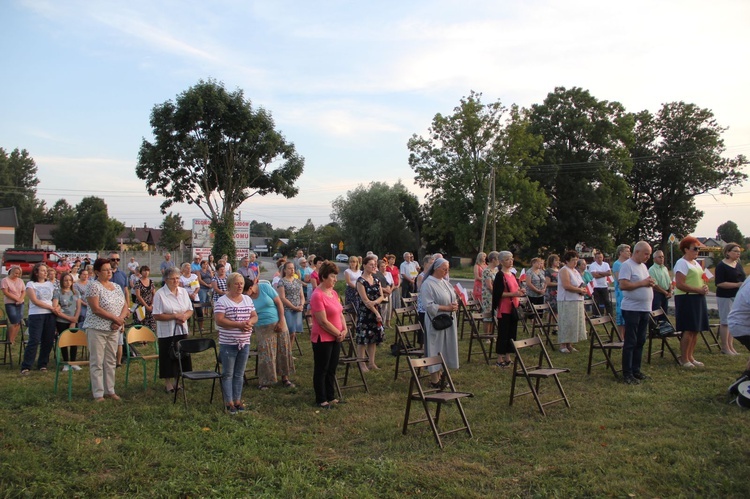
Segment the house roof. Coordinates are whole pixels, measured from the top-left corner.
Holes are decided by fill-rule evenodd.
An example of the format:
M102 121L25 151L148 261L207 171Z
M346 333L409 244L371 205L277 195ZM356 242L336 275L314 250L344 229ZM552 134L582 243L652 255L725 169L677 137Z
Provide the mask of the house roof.
M34 224L34 231L38 239L42 241L52 241L53 239L51 232L58 227L56 224Z
M11 227L18 228L18 220L15 206L14 207L0 208L0 226L5 227Z

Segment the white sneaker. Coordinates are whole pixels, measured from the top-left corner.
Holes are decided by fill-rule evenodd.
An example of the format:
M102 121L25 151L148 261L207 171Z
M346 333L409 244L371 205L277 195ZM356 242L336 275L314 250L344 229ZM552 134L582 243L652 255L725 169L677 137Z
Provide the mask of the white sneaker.
M72 365L71 368L75 371L80 371L81 369L81 367L77 365Z
M69 366L68 365L65 365L64 367L63 365L62 372L67 372L69 370Z

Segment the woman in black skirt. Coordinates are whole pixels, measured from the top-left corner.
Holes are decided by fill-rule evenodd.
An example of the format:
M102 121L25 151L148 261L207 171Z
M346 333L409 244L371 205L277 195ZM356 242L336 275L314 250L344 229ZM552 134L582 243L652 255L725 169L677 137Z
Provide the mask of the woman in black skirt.
M193 304L186 290L180 286L180 270L171 267L164 276L165 285L155 293L153 303L153 316L156 321L159 350L159 377L165 380L165 391L169 393L174 391L179 370L178 361L171 358L170 353L173 344L188 337L188 321L193 313ZM192 370L191 360L188 358L183 360L183 370Z

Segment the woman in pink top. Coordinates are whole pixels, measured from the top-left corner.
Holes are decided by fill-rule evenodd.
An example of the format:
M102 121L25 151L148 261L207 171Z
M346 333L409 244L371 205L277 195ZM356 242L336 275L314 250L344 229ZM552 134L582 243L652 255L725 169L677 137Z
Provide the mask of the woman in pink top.
M22 273L20 266L12 266L9 271L8 277L3 279L1 284L4 300L8 324L7 333L7 339L12 346L20 329L20 325L23 318L23 310L26 293L25 284L21 277Z
M496 350L498 355L496 363L497 367L508 367L512 364L511 355L514 349L512 343L517 337L518 315L519 297L525 296L525 290L520 288L515 276L512 272L514 260L511 251L501 251L498 256L501 266L494 279L493 288L492 311L497 310L498 324L498 337L496 345Z
M335 397L335 386L336 372L340 351L340 344L346 336L346 324L343 314L343 308L340 302L338 295L333 288L337 280L338 268L334 262L324 261L319 269L320 284L313 292L310 302L312 321L311 339L314 357L314 369L313 382L316 400L316 404L323 409L329 409L339 401Z

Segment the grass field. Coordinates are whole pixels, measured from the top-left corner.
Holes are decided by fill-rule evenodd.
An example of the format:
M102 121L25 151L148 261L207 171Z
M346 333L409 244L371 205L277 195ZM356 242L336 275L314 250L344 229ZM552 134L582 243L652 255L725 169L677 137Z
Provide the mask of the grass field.
M401 435L408 376L393 380L394 361L383 344L376 359L382 370L367 374L371 393L356 389L344 391L346 403L326 412L313 406L311 349L306 335L300 340L304 354L297 356L296 390L277 387L263 393L249 385L244 393L251 410L233 417L224 413L219 399L209 406L209 383L188 384L188 410L180 401L175 405L159 383L143 391L137 376L125 390L124 368L118 369L117 390L123 401L92 404L86 369L75 375L73 402L67 402L64 386L56 397L53 393L54 371L19 377L17 367L0 366L0 442L0 497L192 496L197 497L395 497L405 495L431 497L749 497L750 412L726 404L725 389L744 368L747 356L725 357L699 346L695 356L706 363L705 369L684 370L668 359L655 358L644 370L652 379L637 387L621 384L601 366L586 376L587 347L579 343L580 353L569 355L552 352L553 362L572 371L561 378L572 405L569 410L560 404L548 407L548 417L541 417L531 398L519 398L509 408L510 370L486 366L480 355L467 364L468 334L461 344L461 368L452 372L458 388L476 394L464 404L475 437L460 433L444 437L445 450L440 452L427 425L413 425L406 436ZM459 420L455 410L448 409L444 416L446 425ZM422 408L413 407L414 417Z

